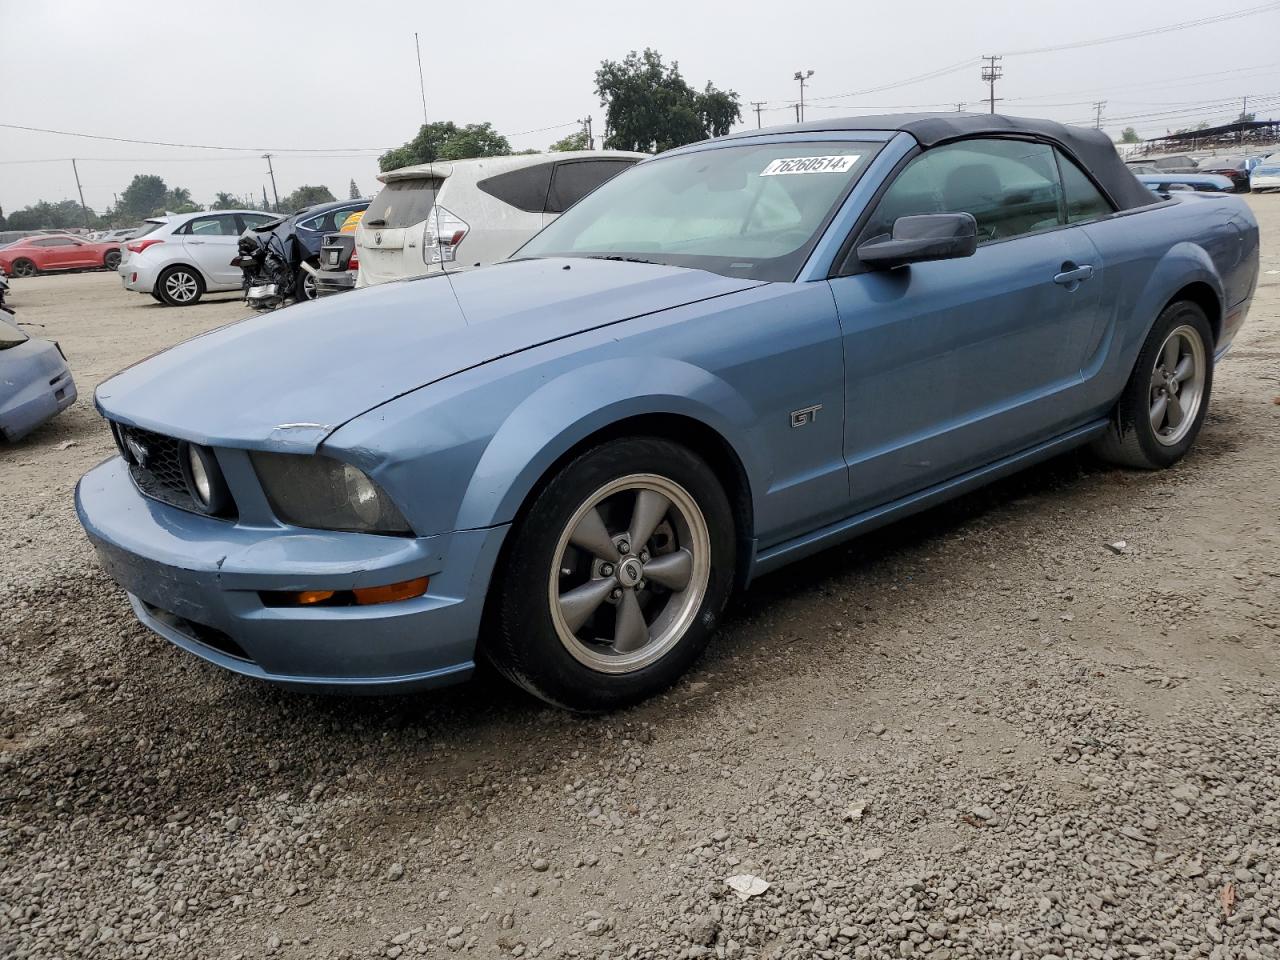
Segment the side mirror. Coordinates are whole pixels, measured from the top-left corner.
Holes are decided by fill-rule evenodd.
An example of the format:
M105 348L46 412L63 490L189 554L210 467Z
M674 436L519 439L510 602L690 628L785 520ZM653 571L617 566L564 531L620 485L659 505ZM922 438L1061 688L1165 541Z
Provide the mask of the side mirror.
M891 269L913 263L969 257L975 253L977 246L977 225L974 217L967 213L943 213L900 217L894 222L891 238L873 240L858 247L858 257L865 264L873 268Z

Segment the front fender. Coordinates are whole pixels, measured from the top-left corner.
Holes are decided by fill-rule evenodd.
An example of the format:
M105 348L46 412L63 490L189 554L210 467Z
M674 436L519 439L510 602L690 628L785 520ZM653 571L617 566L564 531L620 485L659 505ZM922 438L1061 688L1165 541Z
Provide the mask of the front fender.
M542 385L516 407L493 434L469 479L453 529L474 529L511 522L539 479L568 451L595 432L630 417L659 414L689 417L716 431L734 450L749 477L768 486L768 462L754 446L748 429L754 418L753 408L741 394L721 378L685 361L648 356L610 358L569 370Z

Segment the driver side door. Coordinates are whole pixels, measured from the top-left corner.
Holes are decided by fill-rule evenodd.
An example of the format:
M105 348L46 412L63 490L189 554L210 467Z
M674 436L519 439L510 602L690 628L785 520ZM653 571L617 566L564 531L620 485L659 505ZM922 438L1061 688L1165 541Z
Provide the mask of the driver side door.
M1069 428L1083 413L1081 355L1100 308L1100 265L1095 248L1080 229L1066 229L1059 172L1051 146L1022 140L983 139L942 145L911 159L877 201L838 277L829 280L840 318L846 364L845 454L850 474L852 513L914 493L1016 452ZM970 212L978 222L979 246L973 257L915 264L891 270L869 270L857 261L856 246L889 232L900 215Z

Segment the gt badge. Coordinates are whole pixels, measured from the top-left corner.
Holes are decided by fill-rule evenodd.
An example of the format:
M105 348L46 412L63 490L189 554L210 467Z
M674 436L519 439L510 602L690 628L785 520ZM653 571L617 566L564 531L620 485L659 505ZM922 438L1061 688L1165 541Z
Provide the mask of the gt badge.
M822 404L817 404L790 412L791 427L796 428L807 425L813 421L816 417L817 412L822 409Z

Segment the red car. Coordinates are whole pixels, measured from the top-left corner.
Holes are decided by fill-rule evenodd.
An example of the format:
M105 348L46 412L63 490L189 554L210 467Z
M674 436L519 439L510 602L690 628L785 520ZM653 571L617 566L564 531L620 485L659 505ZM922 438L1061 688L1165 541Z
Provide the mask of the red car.
M115 271L122 257L120 243L94 243L70 235L50 234L31 236L0 248L0 268L10 277L25 277L48 271L103 268Z

